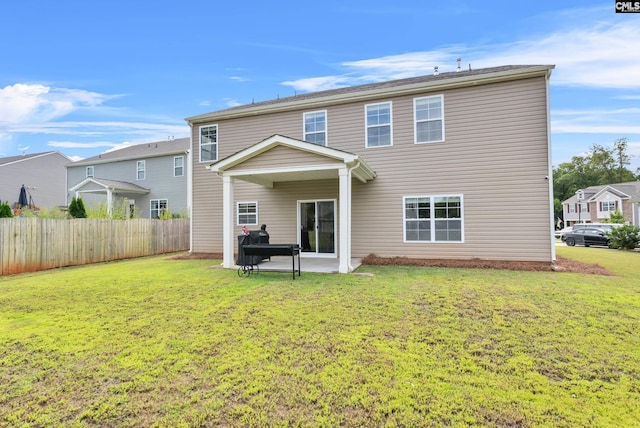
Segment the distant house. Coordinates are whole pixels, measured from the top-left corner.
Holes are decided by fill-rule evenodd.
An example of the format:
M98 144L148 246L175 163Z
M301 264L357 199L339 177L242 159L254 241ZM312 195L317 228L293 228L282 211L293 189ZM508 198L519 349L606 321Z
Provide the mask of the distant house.
M640 198L640 181L636 181L588 187L589 188L581 189L581 193L573 196L563 201L563 219L566 225L570 226L576 223L594 223L603 221L609 219L611 213L617 210L621 212L629 223L636 225L640 225L640 212L639 208Z
M353 271L351 259L373 254L386 257L551 261L555 259L551 182L548 84L553 65L517 65L444 73L305 94L244 105L187 118L192 130L193 193L192 220L192 252L223 252L223 267L232 268L241 226L267 224L272 243L299 243L304 257L337 258L340 273Z
M65 166L72 160L59 152L51 151L47 152L0 158L0 200L9 203L13 208L18 201L20 190L23 184L27 192L29 204L32 208L50 208L66 205L66 171Z
M72 197L82 197L85 206L90 207L97 204L104 204L110 214L115 209L123 209L127 216L135 214L143 218L158 218L163 212L168 211L174 214L187 213L189 209L188 183L189 153L189 137L173 140L134 145L121 149L105 153L67 165L67 202L71 201Z

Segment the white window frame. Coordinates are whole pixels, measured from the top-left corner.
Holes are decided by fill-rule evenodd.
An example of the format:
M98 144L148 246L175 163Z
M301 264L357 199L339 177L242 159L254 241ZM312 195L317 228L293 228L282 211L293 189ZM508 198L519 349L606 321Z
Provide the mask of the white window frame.
M217 124L210 125L200 126L198 131L199 137L199 163L208 162L214 162L218 160L219 128ZM203 143L203 130L208 128L214 128L216 137L214 142ZM203 149L202 151L203 146L214 146L213 153L214 151L213 159L204 159L204 161L202 157Z
M581 202L579 205L580 213L587 213L588 211L587 203Z
M604 200L602 201L601 202L602 208L601 212L608 213L615 212L616 208L616 201L614 200Z
M328 127L327 110L317 110L319 111L303 112L303 140L311 143L323 146L328 146ZM317 130L307 131L307 116L313 115L317 115L322 113L324 124L324 129L319 131ZM309 135L317 135L322 133L324 136L324 144L320 144L313 141L309 140Z
M166 198L161 198L157 199L151 199L149 203L150 203L150 218L158 218L162 215L162 211L160 210L168 210L168 199ZM155 210L153 206L154 202L158 204L158 206ZM154 211L158 211L157 217L153 216ZM163 201L165 206L163 207L160 206Z
M87 166L86 169L86 178L93 178L94 176L94 166Z
M184 156L175 156L173 162L173 169L174 177L180 177L184 176ZM180 159L181 164L179 166L175 163ZM180 169L180 174L176 173L178 168Z
M367 104L364 106L365 122L365 148L372 148L389 147L393 146L393 108L391 100L382 102ZM369 117L368 112L369 108L383 105L388 105L389 111L389 122L382 124L369 124ZM383 126L389 126L389 144L383 145L369 145L369 133L370 129L379 128Z
M568 204L568 213L572 214L577 213L576 206L576 204Z
M136 161L136 180L138 181L145 180L146 178L146 161L144 160L140 160Z
M421 97L414 98L413 108L414 116L414 144L424 144L441 142L445 142L445 129L444 106L444 95L440 94L441 95L436 95ZM421 123L432 122L436 121L441 121L441 139L435 140L418 141L418 124ZM426 119L418 119L417 109L417 105L419 101L426 100L431 100L434 99L439 99L440 103L440 117L429 117Z
M464 199L462 194L437 194L435 195L411 195L403 196L402 203L403 235L403 242L411 244L436 243L452 244L459 243L464 243ZM412 199L420 199L418 198L429 199L430 207L430 213L429 218L425 218L421 220L418 217L418 221L427 221L429 222L430 232L430 240L407 240L407 221L412 221L415 219L408 219L406 215L406 208L407 200ZM435 202L437 198L459 198L460 204L460 217L448 219L436 218L436 213ZM436 221L442 221L445 220L460 220L460 240L436 240Z
M236 205L236 223L238 226L247 225L258 225L258 201L238 201ZM255 213L253 213L246 211L241 212L241 205L247 205L245 206L254 205L255 207ZM253 222L248 221L242 222L240 218L241 215L250 216L254 214L255 218Z

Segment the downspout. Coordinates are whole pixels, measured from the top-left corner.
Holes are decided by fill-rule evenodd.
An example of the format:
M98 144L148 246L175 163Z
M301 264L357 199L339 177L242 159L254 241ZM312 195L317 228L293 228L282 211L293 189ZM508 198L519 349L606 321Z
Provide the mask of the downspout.
M189 252L191 253L193 250L193 206L192 208L193 200L192 190L193 178L193 167L192 163L193 143L193 123L188 122L190 129L190 144L187 156L188 173L187 176L187 209L189 216L189 220L190 226L189 231Z

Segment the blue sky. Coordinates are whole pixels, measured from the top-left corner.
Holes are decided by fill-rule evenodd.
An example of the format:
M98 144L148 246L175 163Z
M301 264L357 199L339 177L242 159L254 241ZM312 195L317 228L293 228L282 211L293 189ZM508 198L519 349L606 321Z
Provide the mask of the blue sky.
M441 72L455 70L458 56L464 67L478 68L511 64L556 64L551 81L551 124L554 166L586 152L593 143L609 146L618 138L627 137L634 171L640 164L640 14L615 14L615 2L586 0L579 2L535 1L528 6L510 1L465 2L348 0L257 2L170 1L0 0L0 157L57 150L74 159L89 157L121 146L189 136L184 118L232 106L300 93L432 73L436 64Z

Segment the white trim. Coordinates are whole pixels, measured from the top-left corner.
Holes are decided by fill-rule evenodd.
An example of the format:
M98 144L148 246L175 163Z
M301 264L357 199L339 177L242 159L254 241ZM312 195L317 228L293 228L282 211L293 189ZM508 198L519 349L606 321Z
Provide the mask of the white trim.
M85 178L93 178L95 175L95 167L92 165L88 165L90 166L86 166L85 174ZM89 175L89 169L91 169L91 175Z
M432 95L428 96L416 97L413 100L413 117L414 139L414 144L422 144L439 143L445 141L445 124L444 97L443 93L438 95ZM430 99L431 98L440 98L441 110L441 114L440 118L442 125L441 134L442 132L442 137L440 140L424 141L418 141L418 135L417 124L418 126L417 111L416 104L418 100ZM439 119L428 119L426 120L421 120L421 122L427 122Z
M306 115L311 114L324 113L324 119L325 127L324 131L325 141L324 147L329 147L328 130L328 113L326 109L324 110L319 110L309 111L303 112L303 140L308 142L307 138L306 125ZM319 132L313 132L312 134L319 134ZM315 142L311 144L316 144Z
M185 174L185 156L183 155L179 155L181 156L174 156L173 159L173 176L176 177L183 177ZM181 165L182 170L182 174L180 175L176 175L176 165L175 163L177 158L181 158L182 160L182 167Z
M234 179L227 175L222 175L223 185L223 264L222 262L224 268L232 268L235 266L234 255L234 227L235 229L233 212L234 192Z
M365 142L365 148L370 149L389 147L393 147L393 106L392 101L382 101L378 102L366 104L364 106ZM368 107L383 105L384 104L389 104L389 123L388 125L390 129L389 144L387 145L383 145L369 146L369 129L374 127L387 126L385 125L375 125L369 126L368 121Z
M149 218L154 218L152 214L153 213L153 209L151 204L155 201L159 202L158 203L158 219L162 214L160 203L162 201L166 201L166 205L165 210L169 211L169 207L168 198L156 198L154 199L150 199L149 202L149 206L150 210L149 214Z
M407 244L459 244L465 242L464 209L464 199L463 194L423 194L419 195L406 195L402 197L403 242ZM458 241L450 241L436 240L435 236L436 234L435 221L438 220L435 216L435 206L434 199L440 197L460 197L460 211L461 233L461 239ZM429 241L423 240L406 240L406 200L410 198L429 198L430 202L430 218L424 220L430 222L430 232L431 238ZM447 221L452 219L443 219Z
M146 179L146 161L144 160L137 160L136 163L136 181L142 181ZM139 172L142 172L143 177L139 179ZM142 169L140 169L140 165L142 165Z
M220 137L219 128L218 124L205 124L207 125L202 125L198 127L198 143L199 159L199 163L211 162L215 162L218 160L219 146ZM202 128L216 128L216 139L215 143L207 143L207 145L215 145L215 155L214 159L202 160Z
M236 226L251 225L257 225L259 217L258 216L258 201L236 201ZM239 205L241 204L254 204L256 212L255 213L255 222L253 223L244 222L240 222L240 214ZM243 215L247 215L246 213Z

